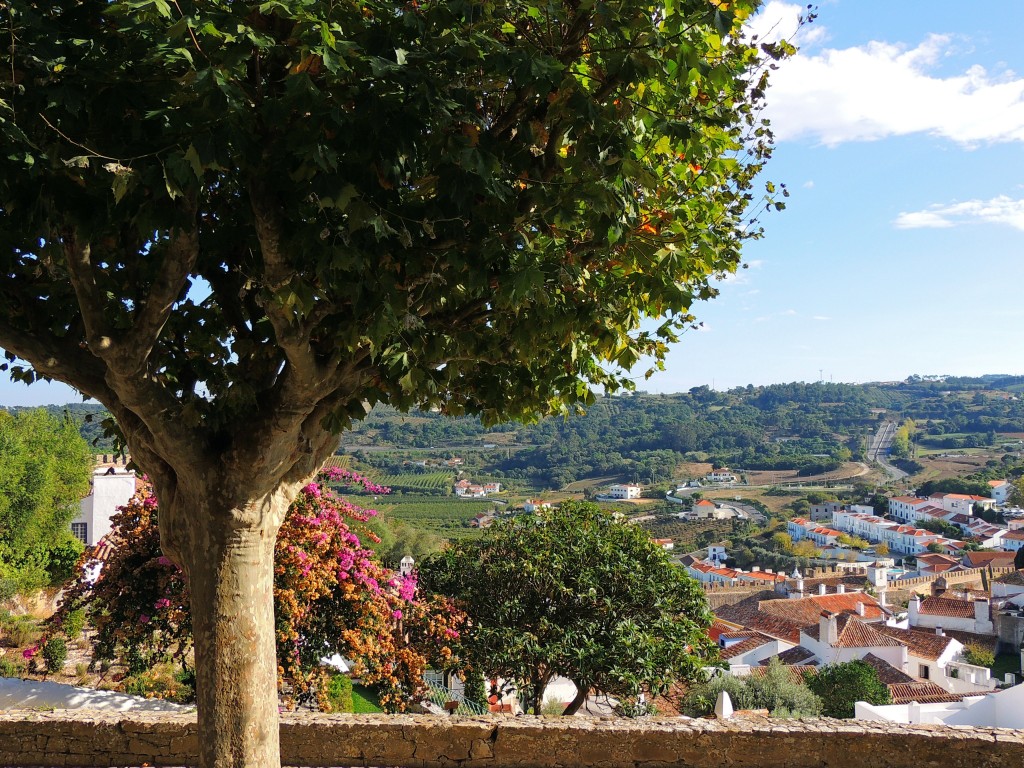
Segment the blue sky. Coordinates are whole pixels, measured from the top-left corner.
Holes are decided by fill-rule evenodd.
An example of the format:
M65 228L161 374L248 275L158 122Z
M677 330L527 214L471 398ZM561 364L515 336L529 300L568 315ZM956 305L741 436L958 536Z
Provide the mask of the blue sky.
M959 0L828 0L818 4L818 20L793 34L803 4L768 1L753 25L761 35L785 35L800 45L800 53L774 73L767 112L779 140L765 177L789 186L788 209L764 218L765 238L746 247L747 269L721 285L721 296L694 309L704 329L688 333L669 357L665 370L637 386L648 391L676 392L706 383L720 389L738 385L813 380L858 381L902 379L911 374L1024 373L1024 52L1018 33L1024 26L1024 3L1013 1L995 7ZM62 403L80 399L64 386L36 384L29 388L4 381L0 383L0 405Z
M777 134L777 147L765 177L786 183L792 193L786 211L763 218L765 238L746 247L747 269L720 286L721 296L694 309L705 328L687 334L670 356L665 371L637 384L642 390L672 392L707 383L720 389L750 383L827 380L858 381L902 379L911 374L1024 373L1024 296L1021 291L1024 266L1024 52L1016 33L1024 26L1024 3L1003 3L996 12L979 4L949 0L837 0L819 3L818 19L792 36L802 4L768 2L754 25L762 33L772 28L800 44L800 53L775 72L766 110Z

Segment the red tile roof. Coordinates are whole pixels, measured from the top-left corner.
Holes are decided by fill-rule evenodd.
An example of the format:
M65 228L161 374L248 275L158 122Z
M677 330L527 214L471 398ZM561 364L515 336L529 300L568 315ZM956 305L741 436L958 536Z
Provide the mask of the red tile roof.
M775 642L775 639L762 634L758 632L753 632L745 639L740 642L723 649L719 651L721 658L727 660L741 655L764 645L770 642Z
M919 631L887 626L877 626L879 631L898 640L908 648L908 652L917 657L936 661L946 650L954 638L947 636L940 636L932 632Z
M949 692L932 682L921 681L910 683L896 684L888 686L894 704L907 704L915 701L920 704L954 702L962 701L967 694L962 693L958 694Z
M929 596L921 602L919 613L924 614L958 618L975 618L974 602L952 598Z
M870 653L860 659L875 669L881 682L888 686L899 684L914 683L915 679L876 655Z
M892 647L898 647L902 645L899 641L886 635L869 625L848 614L840 614L836 617L837 623L837 641L831 645L837 648ZM802 633L820 642L820 624L802 628Z
M1015 553L1002 551L990 552L982 552L972 551L964 553L964 557L965 563L971 567L979 567L991 565L996 566L1012 565L1014 560Z

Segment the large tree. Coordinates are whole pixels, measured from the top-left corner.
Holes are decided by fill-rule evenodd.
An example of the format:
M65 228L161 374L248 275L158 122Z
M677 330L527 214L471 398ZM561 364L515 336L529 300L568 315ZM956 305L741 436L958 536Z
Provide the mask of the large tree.
M712 277L734 270L763 200L751 187L772 142L758 118L765 61L784 54L785 45L757 47L737 32L759 0L594 3L272 0L13 0L0 7L6 41L0 60L0 339L15 379L60 379L107 406L161 501L161 546L189 579L195 633L201 764L276 765L278 740L272 589L273 542L289 503L338 443L337 434L376 402L482 415L487 421L534 416L591 401L594 386L611 391L630 381L626 370L644 356L658 367L670 343L691 321L691 303L714 296Z
M461 643L467 660L490 677L501 677L514 683L524 707L540 713L545 688L557 675L569 678L577 686L577 697L565 707L564 714L575 714L593 690L636 701L640 694L661 694L674 682L698 679L698 672L718 655L706 631L712 619L703 590L641 527L622 523L590 502L566 502L557 508L503 520L486 531L481 541L462 542L422 563L424 584L454 598L469 618Z

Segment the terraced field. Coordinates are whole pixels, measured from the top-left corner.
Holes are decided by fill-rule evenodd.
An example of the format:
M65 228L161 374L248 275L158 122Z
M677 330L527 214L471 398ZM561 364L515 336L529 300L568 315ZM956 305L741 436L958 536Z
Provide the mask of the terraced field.
M454 473L447 471L428 473L373 474L372 478L374 482L390 488L394 491L401 491L407 493L414 493L421 492L436 495L441 492L451 493L454 480Z

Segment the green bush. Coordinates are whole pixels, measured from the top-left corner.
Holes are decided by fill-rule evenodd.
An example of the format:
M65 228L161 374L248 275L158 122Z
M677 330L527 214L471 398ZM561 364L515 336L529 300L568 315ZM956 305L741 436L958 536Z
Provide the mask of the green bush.
M773 658L763 676L736 677L725 673L692 687L683 700L683 713L692 716L703 716L713 712L720 691L727 691L735 709L767 709L773 717L816 717L822 712L822 702L809 688L807 684L796 679L777 659Z
M57 673L62 671L67 657L67 648L66 643L63 637L58 634L47 639L42 647L42 654L46 668L49 673Z
M855 714L855 702L859 701L879 705L891 704L891 696L887 686L881 682L875 669L864 661L855 660L848 662L825 666L808 679L808 685L814 693L820 697L824 703L823 714L830 717L845 718L853 718Z
M195 699L195 681L194 672L175 667L172 663L162 663L137 674L126 677L122 683L122 688L125 693L152 698L160 698L182 704L192 703Z
M24 663L4 656L0 656L0 678L20 678L24 676L26 668Z
M330 711L335 712L343 712L348 713L353 712L354 707L353 698L353 688L351 680L347 675L341 674L336 674L330 678L327 687L327 698L330 705Z
M75 575L78 562L84 550L84 545L80 540L69 535L69 536L53 545L47 552L47 563L46 568L51 585L58 586L69 580Z
M964 648L963 655L967 663L979 666L990 668L995 664L995 656L991 650L977 643L969 643Z
M0 619L0 632L5 638L4 644L13 647L22 647L34 644L41 637L42 632L35 620L27 616L13 616L9 614L5 617Z
M84 609L75 609L67 614L64 619L62 625L62 629L70 640L77 639L81 634L85 624L86 618Z

